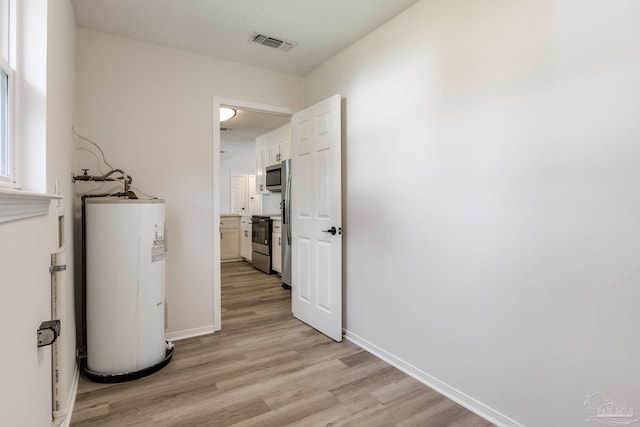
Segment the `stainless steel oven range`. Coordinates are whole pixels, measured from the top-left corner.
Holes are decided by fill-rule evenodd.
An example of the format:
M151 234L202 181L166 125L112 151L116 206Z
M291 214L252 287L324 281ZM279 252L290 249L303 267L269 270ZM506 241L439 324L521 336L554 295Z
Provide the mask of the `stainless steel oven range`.
M256 216L252 216L252 266L268 274L272 274L271 265L271 219L267 216Z

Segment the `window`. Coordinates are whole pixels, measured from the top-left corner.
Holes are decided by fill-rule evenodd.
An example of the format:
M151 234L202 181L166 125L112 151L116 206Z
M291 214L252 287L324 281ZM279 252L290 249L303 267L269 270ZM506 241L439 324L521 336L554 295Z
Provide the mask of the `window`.
M10 183L14 182L14 174L12 168L12 152L13 148L11 139L12 131L11 127L12 89L13 70L10 64L11 60L11 15L11 0L0 0L0 183Z
M8 112L9 98L9 75L2 69L0 69L0 179L4 181L10 181L9 146L9 124L8 120L9 116Z
M0 55L7 63L9 62L10 42L11 37L10 36L11 21L10 16L10 6L11 0L0 0Z
M46 2L41 1L33 2L28 2L13 0L0 0L0 226L5 223L49 214L51 201L62 197L42 193L44 187L35 188L30 191L18 188L16 181L17 173L24 170L17 170L16 154L18 141L14 140L15 131L14 126L14 108L17 97L14 88L18 86L17 81L20 74L15 68L17 52L16 45L17 32L16 23L26 24L22 31L28 27L42 32L42 23L46 21ZM37 46L30 58L37 57L41 59L42 46ZM40 77L46 78L46 68L41 73Z

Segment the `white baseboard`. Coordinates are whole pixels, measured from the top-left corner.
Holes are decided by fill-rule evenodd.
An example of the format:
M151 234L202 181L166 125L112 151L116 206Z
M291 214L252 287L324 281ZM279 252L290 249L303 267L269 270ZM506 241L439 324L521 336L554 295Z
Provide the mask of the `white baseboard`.
M60 414L60 418L56 419L52 422L52 426L57 427L69 427L71 422L74 407L77 394L80 371L78 363L75 364L75 370L71 386L69 392L68 401L67 399L68 405L66 409L66 413Z
M177 341L188 338L211 334L215 331L213 325L208 325L208 326L186 330L169 333L165 335L167 341Z
M514 420L441 381L416 367L391 354L370 342L347 330L344 330L345 338L417 380L462 406L496 425L500 427L524 427Z

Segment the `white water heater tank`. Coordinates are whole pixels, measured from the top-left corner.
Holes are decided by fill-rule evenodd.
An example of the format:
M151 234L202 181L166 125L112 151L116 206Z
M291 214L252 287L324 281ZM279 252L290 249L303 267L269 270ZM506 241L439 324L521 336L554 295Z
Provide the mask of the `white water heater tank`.
M145 370L162 362L166 355L165 326L165 207L163 199L143 200L104 197L100 198L87 198L85 203L86 249L86 313L87 367L92 373L103 375L123 375Z

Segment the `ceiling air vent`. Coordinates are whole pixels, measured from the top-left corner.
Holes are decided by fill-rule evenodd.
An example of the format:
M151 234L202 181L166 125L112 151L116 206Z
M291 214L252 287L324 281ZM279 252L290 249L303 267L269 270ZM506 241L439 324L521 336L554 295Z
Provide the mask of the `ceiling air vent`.
M253 33L250 40L256 43L266 46L285 51L291 50L297 43L289 41L283 40L278 39L261 34L257 33Z

